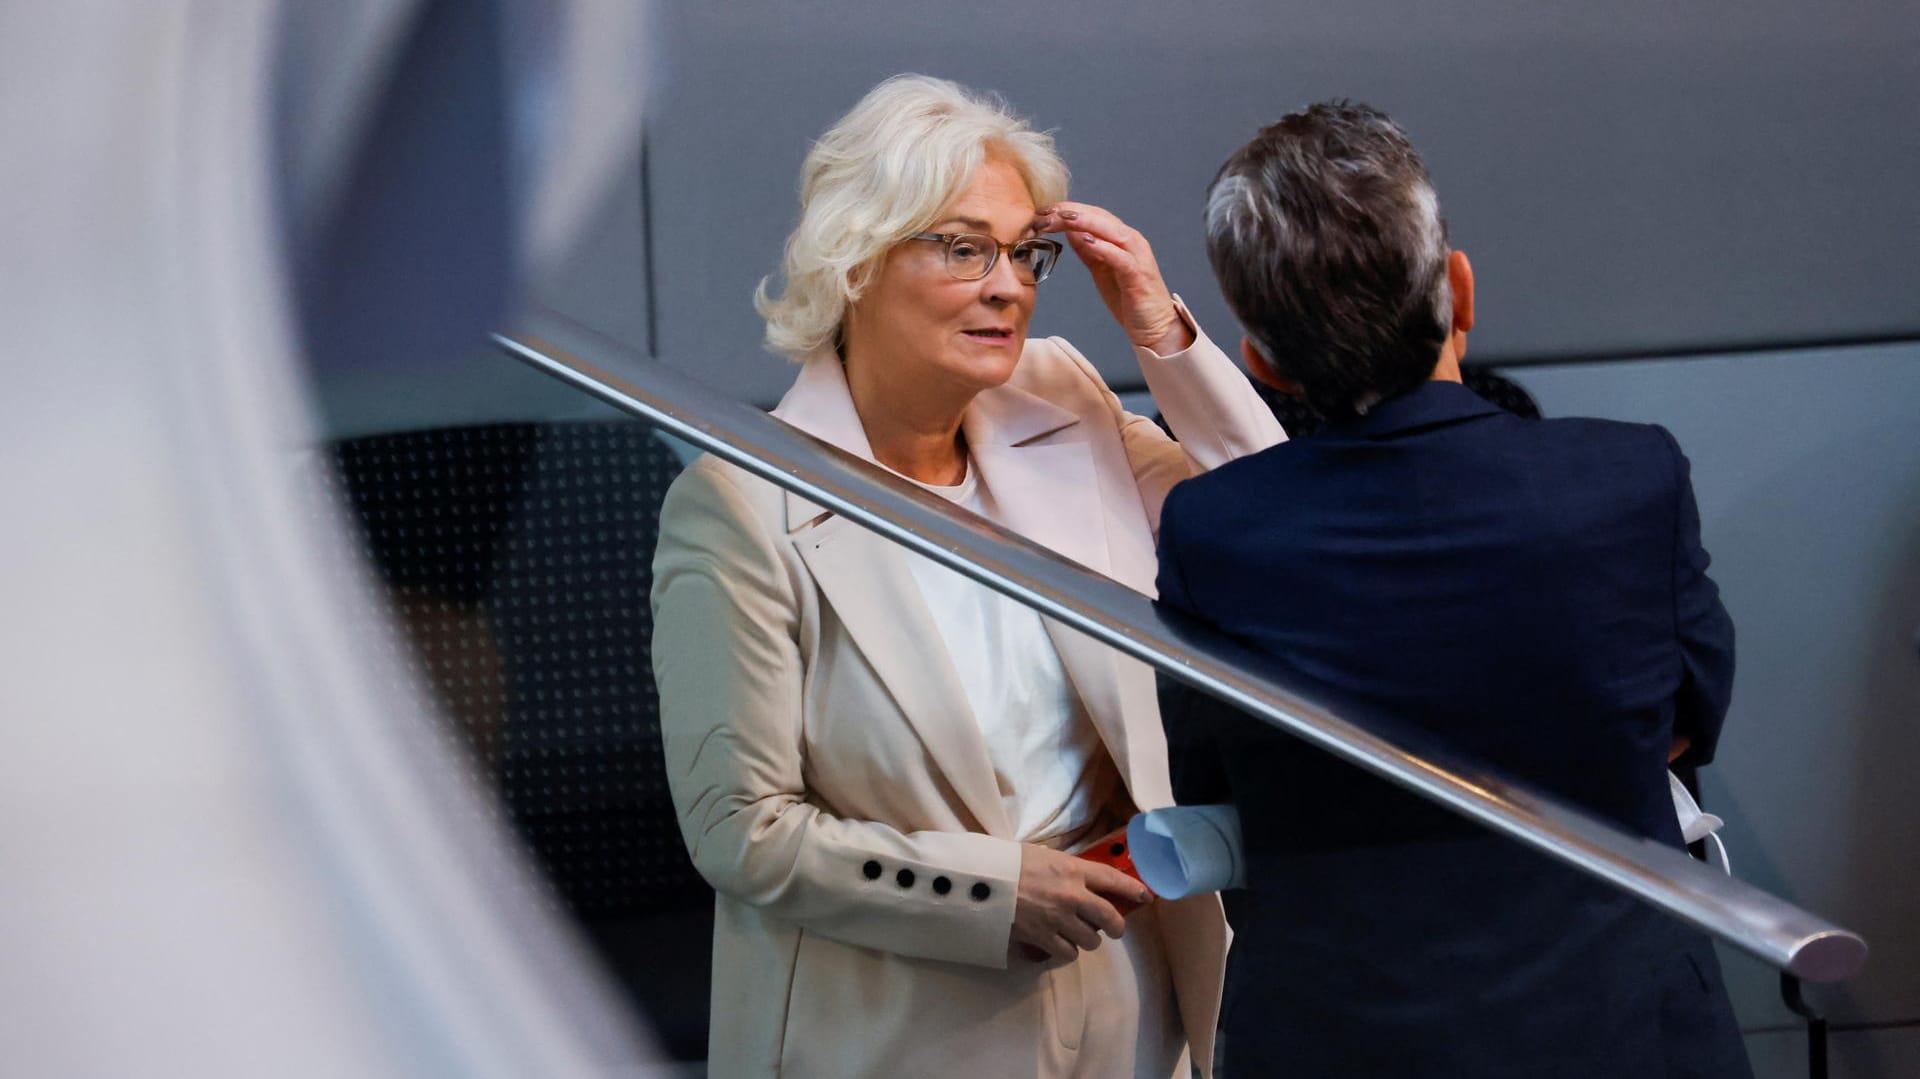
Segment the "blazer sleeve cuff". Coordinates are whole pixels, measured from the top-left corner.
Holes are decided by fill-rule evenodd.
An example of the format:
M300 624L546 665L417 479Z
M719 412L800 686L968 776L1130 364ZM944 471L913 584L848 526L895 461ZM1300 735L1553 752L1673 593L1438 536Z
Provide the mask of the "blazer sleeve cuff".
M843 939L897 953L1000 969L1006 968L1020 874L1021 844L979 833L921 832L908 835L891 849L861 851L856 845L838 851L839 865L817 867L829 879L843 880L853 900L841 913L849 924L831 925L841 919L829 917L815 927Z
M1211 350L1216 353L1220 351L1207 337L1179 295L1174 293L1173 299L1177 315L1195 339L1186 349L1164 354L1145 346L1133 345L1136 355L1142 364L1153 362L1177 362L1199 350Z
M935 923L931 931L949 936L959 962L1004 969L1010 960L1010 943L1020 875L1021 844L1009 840L971 833L937 833L920 837L931 840L927 863L910 888L901 888L897 871L888 883L900 901Z
M1176 309L1194 332L1194 342L1186 349L1166 356L1136 345L1135 354L1154 401L1183 448L1201 469L1209 469L1286 440L1286 433L1238 366L1200 329L1182 300L1175 296Z

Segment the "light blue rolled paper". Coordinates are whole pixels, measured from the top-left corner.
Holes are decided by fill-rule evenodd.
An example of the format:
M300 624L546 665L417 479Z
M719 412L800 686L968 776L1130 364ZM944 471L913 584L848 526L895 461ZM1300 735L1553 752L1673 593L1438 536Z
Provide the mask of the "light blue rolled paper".
M1170 807L1137 815L1128 824L1127 839L1135 869L1144 883L1161 898L1176 899L1246 885L1239 816L1233 807L1224 805Z

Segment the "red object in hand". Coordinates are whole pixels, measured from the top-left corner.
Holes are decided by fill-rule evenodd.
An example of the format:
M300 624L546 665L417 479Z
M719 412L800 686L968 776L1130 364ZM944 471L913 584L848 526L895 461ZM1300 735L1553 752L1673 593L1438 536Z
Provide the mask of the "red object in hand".
M1113 867L1145 885L1135 867L1127 840L1127 828L1122 826L1079 854L1081 858ZM1142 905L1129 900L1110 897L1106 897L1124 918Z
M1080 858L1110 866L1143 883L1133 863L1127 839L1127 829L1124 825L1078 854ZM1116 909L1124 919L1143 904L1126 899L1103 895ZM1050 957L1044 950L1029 944L1021 944L1022 953L1035 962L1044 962Z

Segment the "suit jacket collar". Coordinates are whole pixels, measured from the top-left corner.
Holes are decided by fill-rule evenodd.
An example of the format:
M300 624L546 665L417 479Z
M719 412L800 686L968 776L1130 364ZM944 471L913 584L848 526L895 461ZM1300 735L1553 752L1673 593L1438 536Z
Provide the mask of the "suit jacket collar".
M1501 409L1491 404L1460 383L1448 381L1428 381L1405 393L1381 402L1363 416L1327 425L1326 434L1375 439L1389 438L1419 429L1449 424L1502 413Z

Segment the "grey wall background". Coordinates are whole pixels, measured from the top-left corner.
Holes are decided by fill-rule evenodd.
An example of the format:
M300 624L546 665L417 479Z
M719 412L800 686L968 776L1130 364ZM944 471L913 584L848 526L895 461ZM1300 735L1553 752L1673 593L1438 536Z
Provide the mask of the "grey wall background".
M997 90L1055 136L1076 174L1075 197L1107 205L1150 236L1168 278L1218 337L1235 336L1211 289L1198 228L1200 197L1220 161L1260 126L1309 101L1347 95L1395 114L1426 153L1458 246L1472 254L1486 289L1476 355L1489 361L1641 353L1920 332L1920 184L1920 21L1911 2L1821 5L1766 0L1734 6L1643 0L1559 6L1490 0L1425 6L1374 0L1332 5L1229 0L1183 3L782 3L777 0L732 0L724 4L670 4L661 18L667 76L652 123L662 354L672 364L697 362L756 400L773 400L790 376L762 358L747 296L773 267L796 212L795 177L807 143L881 77L911 69ZM1118 381L1138 381L1081 272L1068 271L1046 284L1035 331L1069 335Z
M603 226L544 293L623 341L648 340L644 253L656 255L654 334L660 357L751 400L771 404L792 374L761 348L750 292L776 261L795 216L797 168L810 140L882 77L914 69L998 91L1055 136L1076 173L1075 196L1108 205L1152 238L1168 278L1218 339L1238 336L1212 289L1198 230L1198 200L1219 162L1263 123L1310 101L1342 95L1375 103L1401 119L1429 160L1457 245L1476 259L1484 320L1471 357L1478 362L1554 361L1920 335L1920 20L1910 0L1817 4L1780 0L1721 5L1619 0L1572 6L1481 0L1429 6L1370 0L1333 5L1237 0L1161 2L882 0L666 2L655 11L657 88L650 104L652 238L641 228L638 162L609 200ZM476 362L453 395L392 372L342 372L323 388L328 422L340 431L514 413L551 402L488 390L490 356ZM1138 380L1082 271L1070 265L1045 286L1034 330L1070 336L1120 385Z
M720 4L662 3L656 13L661 81L651 102L647 191L638 160L606 200L598 230L540 290L543 302L738 397L770 405L793 377L787 363L762 351L749 297L794 222L796 172L809 140L883 76L914 69L997 90L1056 136L1076 174L1075 197L1106 204L1151 236L1167 276L1222 344L1238 336L1207 275L1198 226L1199 198L1219 161L1263 123L1309 101L1344 95L1381 105L1403 122L1428 158L1458 245L1474 257L1481 296L1472 361L1535 365L1512 371L1551 415L1585 414L1666 423L1692 456L1707 541L1742 639L1734 712L1721 760L1704 778L1707 804L1726 818L1739 874L1867 933L1877 951L1855 983L1810 994L1841 1022L1877 1028L1835 1034L1837 1076L1920 1076L1920 798L1909 778L1920 764L1920 99L1920 13L1907 3L1693 5L1617 0L1576 7L1475 0L1438 7L1363 0L1335 8L1251 0L1054 4L735 0ZM337 435L448 423L603 414L599 406L491 352L411 369L322 371L315 382L328 430ZM1046 285L1033 330L1071 336L1121 388L1140 380L1083 273L1070 265ZM1729 955L1737 1005L1762 1077L1804 1074L1803 1042L1768 969Z

